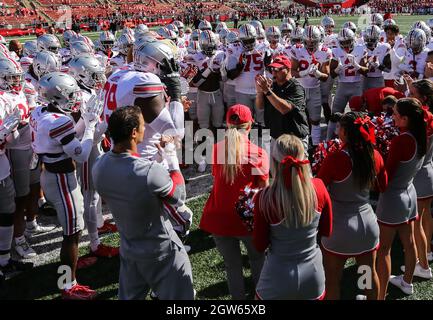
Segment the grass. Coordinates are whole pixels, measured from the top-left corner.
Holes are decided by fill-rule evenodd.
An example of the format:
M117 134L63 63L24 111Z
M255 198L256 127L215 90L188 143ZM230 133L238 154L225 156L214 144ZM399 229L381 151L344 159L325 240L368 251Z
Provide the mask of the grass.
M417 21L421 20L425 21L432 17L431 16L425 15L398 15L393 18L399 26L402 34L404 35L410 30L412 25ZM367 20L365 15L359 16L332 16L335 22L337 32L346 21L351 21L355 23L358 27L362 29L367 26ZM267 19L263 21L266 27L271 26L281 26L281 19ZM26 36L24 37L18 37L7 38L8 41L13 39L17 39L21 42L36 39L36 36ZM99 36L99 32L85 32L82 34L89 36L92 40L96 40ZM309 18L310 24L320 24L321 18ZM228 22L227 24L229 28L233 27L233 22ZM156 30L160 27L153 27L152 30ZM244 21L240 21L239 24L240 25L246 22ZM303 19L301 19L301 20L303 24Z
M195 214L192 229L186 243L192 247L189 256L192 264L194 287L197 292L197 299L204 300L225 300L230 299L222 257L217 251L211 236L198 229L202 210L207 198L207 194L190 202L189 205ZM57 285L57 269L60 261L56 260L48 264L37 267L27 273L23 273L7 281L2 299L14 300L19 299L59 299ZM99 259L97 263L87 269L78 271L78 278L80 282L98 291L100 299L117 299L119 263L119 258ZM388 300L433 300L433 280L425 281L415 278L414 282L415 288L415 294L408 297L390 284ZM342 299L353 300L357 294L362 294L357 288L358 277L356 263L351 259L346 263L342 284ZM392 252L393 274L400 274L399 266L403 264L403 252L398 240L396 240ZM244 272L246 287L249 294L248 298L253 299L253 286L245 248L243 248ZM103 242L112 245L119 245L118 233L104 237ZM80 256L88 252L88 248L80 248Z

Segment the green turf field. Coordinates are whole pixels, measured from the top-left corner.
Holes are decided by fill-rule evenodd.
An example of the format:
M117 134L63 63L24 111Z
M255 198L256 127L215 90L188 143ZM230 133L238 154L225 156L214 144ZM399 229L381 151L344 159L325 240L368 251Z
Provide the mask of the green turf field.
M203 207L207 198L206 194L188 204L195 214L192 230L186 243L192 247L189 255L192 265L194 281L194 287L197 292L197 299L208 299L219 300L230 299L228 291L222 258L218 253L211 237L197 228ZM6 290L0 299L58 299L59 295L56 285L58 276L56 272L58 265L58 260L36 268L32 271L16 276L6 282ZM79 271L77 277L81 283L89 286L98 291L100 299L117 299L119 258L105 259L100 258L95 265L87 269ZM433 299L433 280L427 281L414 278L415 294L409 297L405 296L401 291L390 285L388 299L394 300L407 299L429 300ZM353 261L349 261L344 272L342 284L342 299L354 300L357 294L363 294L357 288L357 269ZM403 264L402 248L396 239L393 249L392 256L393 274L400 274L399 266ZM244 275L246 279L246 287L249 292L249 298L253 299L253 287L245 249L243 249L244 267ZM104 238L103 242L107 244L118 245L118 235L114 234ZM86 249L80 248L81 255L86 254Z
M394 16L394 20L396 21L400 28L401 33L405 35L410 29L414 22L421 20L425 21L432 17L431 16L425 15L402 15L398 16ZM345 21L352 21L358 26L366 26L366 16L331 16L334 18L336 25L337 32ZM271 26L273 25L280 26L282 20L275 19L273 20L264 20L265 26ZM97 39L99 34L98 32L86 32L82 34L89 36L93 40ZM25 37L13 38L9 38L6 40L14 39L18 39L22 42L36 38L33 36L27 36ZM309 18L310 24L319 24L322 18ZM230 22L227 27L231 27L234 25ZM240 20L239 25L245 22L241 21ZM160 27L152 28L153 29L157 29Z

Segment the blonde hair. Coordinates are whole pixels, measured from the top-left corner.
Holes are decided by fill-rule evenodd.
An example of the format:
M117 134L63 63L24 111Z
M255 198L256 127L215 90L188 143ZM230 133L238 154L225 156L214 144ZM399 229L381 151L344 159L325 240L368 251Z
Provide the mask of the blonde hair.
M242 160L244 157L245 150L244 146L245 136L244 138L245 132L251 127L251 122L247 122L239 125L228 124L228 128L226 131L225 136L224 161L222 165L222 174L224 178L226 183L233 184L235 180L239 173L242 173Z
M295 167L291 167L291 188L289 189L285 185L284 166L280 163L285 156L291 156L297 159L303 160L305 156L303 144L300 139L292 135L285 134L279 137L275 142L272 152L272 175L274 178L270 186L263 190L260 196L260 205L259 209L264 213L267 220L272 221L272 217L276 217L288 227L293 227L297 228L306 226L310 224L314 218L317 201L315 190L311 181L311 177L310 170L308 165L301 165L299 169L304 178L302 180Z

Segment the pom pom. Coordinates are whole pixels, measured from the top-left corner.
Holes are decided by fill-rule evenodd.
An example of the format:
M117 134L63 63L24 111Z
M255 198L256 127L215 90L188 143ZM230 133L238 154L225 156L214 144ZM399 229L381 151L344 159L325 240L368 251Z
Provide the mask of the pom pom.
M253 230L253 221L254 201L254 197L260 189L256 188L252 188L252 184L248 184L244 189L241 189L240 194L238 200L235 205L235 209L240 218L250 232Z
M342 145L341 141L338 139L334 139L322 142L318 145L317 146L314 153L312 157L313 158L311 162L312 172L315 177L318 173L322 165L324 160L327 156L329 154L333 152L337 151L341 149Z

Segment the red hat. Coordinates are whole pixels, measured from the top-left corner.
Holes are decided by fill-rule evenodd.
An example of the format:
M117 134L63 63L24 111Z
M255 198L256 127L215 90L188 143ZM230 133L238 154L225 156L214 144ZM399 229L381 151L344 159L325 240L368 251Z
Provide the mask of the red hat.
M285 67L289 69L292 67L291 61L288 57L283 55L279 55L274 58L272 63L268 66L271 67L277 67L275 68Z
M238 125L254 121L252 116L251 111L247 106L240 104L236 104L229 108L226 115L226 120L227 124Z

